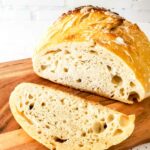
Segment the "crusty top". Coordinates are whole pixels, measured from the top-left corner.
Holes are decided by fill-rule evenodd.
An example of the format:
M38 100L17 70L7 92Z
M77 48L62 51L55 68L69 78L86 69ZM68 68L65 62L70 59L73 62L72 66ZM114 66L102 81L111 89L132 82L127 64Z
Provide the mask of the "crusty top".
M46 36L42 44L37 50L37 52L44 50L53 45L60 44L64 42L81 42L92 41L96 44L98 44L106 48L112 52L116 54L121 58L133 69L136 74L137 78L141 81L147 93L150 93L150 43L145 35L139 28L136 24L132 24L132 23L119 16L118 14L102 8L90 6L83 6L75 9L64 14L50 27Z

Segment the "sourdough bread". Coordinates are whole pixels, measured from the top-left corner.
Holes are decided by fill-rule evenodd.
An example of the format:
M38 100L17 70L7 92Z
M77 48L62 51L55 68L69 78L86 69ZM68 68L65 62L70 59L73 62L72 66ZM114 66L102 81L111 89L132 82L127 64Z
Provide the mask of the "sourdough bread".
M102 8L90 6L84 6L62 15L49 29L45 37L34 53L33 59L33 67L35 72L40 76L54 82L76 88L84 91L88 91L94 93L113 99L128 103L132 103L135 101L141 101L150 95L150 43L145 35L136 24L133 24L121 17L117 14Z
M133 115L128 116L119 112L112 110L101 105L97 102L88 101L86 100L62 91L52 88L40 85L29 83L22 83L15 88L10 97L10 106L12 113L17 121L26 132L33 138L43 144L51 150L101 150L106 149L113 145L117 144L128 138L134 130L134 122L135 116Z

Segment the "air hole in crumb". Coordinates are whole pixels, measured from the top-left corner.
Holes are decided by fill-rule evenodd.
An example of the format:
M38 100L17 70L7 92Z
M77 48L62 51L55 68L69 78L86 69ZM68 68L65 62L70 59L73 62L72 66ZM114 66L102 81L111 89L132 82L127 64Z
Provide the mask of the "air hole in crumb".
M114 94L113 94L109 97L113 98L114 96Z
M87 108L88 106L86 102L83 106L83 108Z
M55 73L55 70L51 70L52 73Z
M55 65L57 66L58 65L58 61L59 60L55 61Z
M99 117L97 115L93 115L95 116L93 117L97 119Z
M111 94L115 93L114 89L113 91L112 89Z
M63 106L64 104L64 99L61 99L60 101Z
M109 121L107 122L112 122L114 120L114 116L110 114L107 119Z
M88 123L90 121L86 120L85 119L85 123Z
M75 107L74 110L78 110L78 107Z
M94 144L92 143L94 142L89 140L88 142L90 145ZM88 149L86 150L90 150L92 149ZM93 140L92 138L91 140Z
M84 133L83 131L81 134L82 137L85 137L86 135L85 131Z
M79 147L83 147L83 143L82 145L80 142Z
M51 60L51 57L48 57L47 60Z
M21 104L23 103L20 103L20 107L21 109L23 105Z
M108 142L105 142L105 145L108 145Z
M31 103L29 106L29 110L32 110L34 106L34 103Z
M58 50L51 50L46 52L45 55L50 54L58 54L56 53L61 52L61 49L56 49Z
M123 127L128 125L129 123L129 118L126 116L122 115L120 118L119 122L122 127L123 125Z
M124 95L124 88L121 88L120 91L120 93L123 97Z
M110 72L111 71L111 67L108 65L107 64L107 68Z
M113 134L113 136L115 136L120 135L123 131L120 129L116 129Z
M82 58L81 54L80 56L78 56L79 59L83 59Z
M135 92L131 92L128 97L128 99L129 101L138 102L139 98L139 95Z
M29 103L29 101L27 101L26 100L25 105L28 105Z
M41 134L43 132L39 131L38 130L38 134Z
M55 136L54 139L56 142L63 143L67 141L67 139L63 139Z
M75 80L80 83L82 80L80 79Z
M29 99L32 99L33 97L30 93L28 96Z
M66 68L64 68L64 72L68 72L68 69Z
M91 127L90 129L88 129L87 133L92 133L93 131Z
M95 122L92 129L93 129L93 132L98 133L102 132L101 131L101 123L99 122Z
M90 50L90 53L95 54L97 54L97 52L93 50Z
M63 120L63 123L66 123L66 120Z
M35 114L35 118L38 118L37 114L36 116ZM30 113L31 115L31 112Z
M48 129L50 128L49 125L44 126Z
M41 65L41 70L44 70L48 67L46 65Z
M135 85L131 80L130 85L131 87L135 87Z
M105 119L103 118L99 119L102 121L105 121Z
M43 107L46 105L45 102L42 102L41 105Z
M108 128L107 127L107 124L105 122L104 124L104 129Z
M85 112L86 116L88 113L86 110Z
M66 50L63 52L66 54L70 54L70 52Z
M114 126L114 122L113 121L112 126Z
M114 77L113 75L112 82L114 84L120 84L122 82L122 78L120 76L116 75Z

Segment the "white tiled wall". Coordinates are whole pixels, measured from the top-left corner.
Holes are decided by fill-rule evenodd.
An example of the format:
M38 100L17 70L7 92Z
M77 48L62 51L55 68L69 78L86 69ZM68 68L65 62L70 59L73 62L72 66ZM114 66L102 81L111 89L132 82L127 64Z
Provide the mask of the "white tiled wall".
M143 29L146 34L150 37L150 0L0 0L0 58L0 62L5 61L23 58L26 57L31 57L34 49L42 35L46 30L51 23L56 20L59 15L68 10L78 6L90 4L108 8L119 13L126 18L138 24Z

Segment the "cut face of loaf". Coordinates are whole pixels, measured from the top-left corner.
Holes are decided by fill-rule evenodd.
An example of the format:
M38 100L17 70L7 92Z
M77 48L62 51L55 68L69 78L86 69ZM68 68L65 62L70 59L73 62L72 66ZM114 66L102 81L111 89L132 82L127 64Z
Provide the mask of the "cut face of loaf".
M101 8L90 6L78 8L65 14L56 21L49 29L44 39L41 44L37 49L33 57L33 67L35 72L40 76L54 82L73 87L77 89L94 93L127 103L132 103L135 101L141 101L150 95L150 43L142 31L135 25L116 14Z
M144 98L144 90L142 86L136 77L134 73L120 58L109 51L107 49L97 45L93 45L88 43L66 43L62 44L49 48L52 49L41 55L36 55L33 60L33 66L36 73L40 76L55 82L82 90L89 91L104 96L124 102L129 103L133 103L133 101L140 101L143 96Z
M121 142L126 139L130 136L134 129L134 122L135 116L133 115L128 116L100 105L99 103L95 102L91 102L72 95L66 92L59 91L60 90L38 85L29 83L22 83L15 88L10 97L10 107L12 112L14 116L17 121L21 126L30 136L46 146L47 147L52 150L101 150L106 149Z

